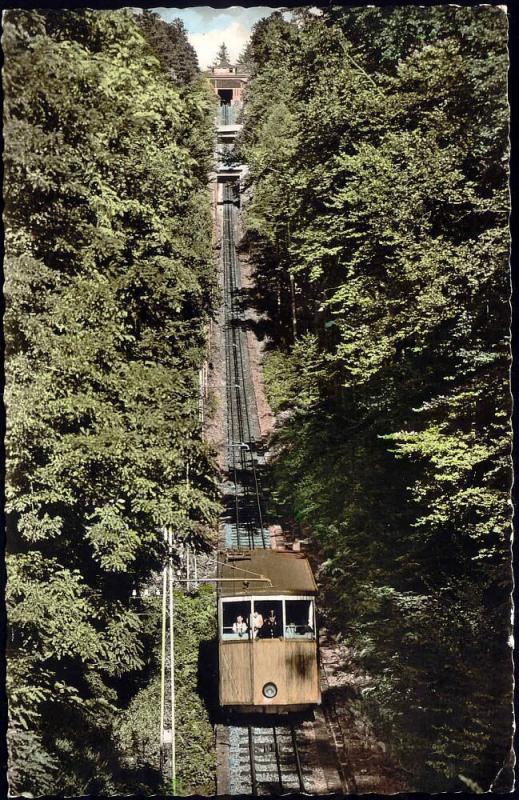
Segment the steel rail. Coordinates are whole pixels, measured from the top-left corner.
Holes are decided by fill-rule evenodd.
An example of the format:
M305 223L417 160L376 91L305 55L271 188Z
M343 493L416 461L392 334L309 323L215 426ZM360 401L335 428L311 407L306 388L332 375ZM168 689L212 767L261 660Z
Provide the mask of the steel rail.
M258 792L255 759L255 749L254 734L252 726L248 726L248 731L249 751L250 761L251 787L253 796L257 796Z
M232 367L232 363L235 340L233 324L232 295L233 289L231 267L233 246L229 222L228 206L224 205L224 266L226 282L226 299L227 321L226 329L227 337L227 351L228 359L227 380L229 413L231 421L231 440L228 444L229 449L232 449L232 463L234 476L235 494L236 535L238 547L241 547L241 536L240 529L241 523L239 507L240 485L237 475L238 471L236 455L234 448L237 439L242 440L243 436L240 407L241 402L236 388L237 378ZM248 487L243 483L243 493L244 501L248 499ZM243 474L245 473L243 456L240 452L240 460ZM248 530L249 546L252 542L253 531ZM245 515L245 526L250 528L250 523ZM229 199L226 191L224 200Z
M227 381L229 392L229 400L232 428L232 438L229 446L233 448L233 457L232 457L234 476L236 503L236 534L239 548L241 544L240 538L239 485L237 474L236 456L234 449L236 438L243 441L243 424L238 379L236 372L236 368L232 369L232 363L235 359L235 354L236 347L232 298L233 289L232 270L232 253L233 245L229 220L228 205L224 205L224 264L227 277L227 308L228 312L227 331L230 336L231 342L227 341L228 346L229 362ZM245 514L245 525L248 530L249 547L254 546L254 531L252 523ZM243 497L245 501L245 506L249 504L249 490L247 484L243 481ZM246 478L246 465L243 452L240 452L240 459L243 478ZM236 427L238 431L238 437L236 437ZM228 193L224 199L228 199ZM232 390L234 386L234 394Z
M256 501L257 503L262 542L265 548L265 540L263 518L261 504L259 484L254 456L251 447L250 454L251 466L255 484ZM241 374L241 382L245 390L246 371L244 364L243 351L243 347L241 346L235 350L236 371ZM247 425L249 446L254 442L254 450L256 450L255 438L252 433L252 429L249 412L248 403L244 403L246 421ZM240 340L243 335L242 331L239 332Z
M241 442L248 439L247 449L240 448L239 460L241 467L243 480L241 484L243 490L244 522L248 532L249 545L251 549L256 546L257 530L250 513L253 504L249 485L247 478L251 471L254 481L254 502L257 507L262 546L266 546L260 491L254 455L255 441L252 431L246 391L246 373L243 356L243 332L237 328L236 321L240 319L241 315L236 305L235 294L238 288L237 273L237 261L234 243L233 212L234 207L230 187L224 185L223 232L224 292L224 303L226 314L226 362L228 397L228 430L230 421L232 442L228 443L229 448L236 443L236 432ZM228 458L234 474L235 494L236 534L239 547L241 546L240 537L239 483L237 473L237 458L233 448L232 457Z
M269 727L255 727L251 725L247 725L247 742L249 774L252 794L256 795L273 794L273 785L277 783L280 795L297 791L305 793L305 785L298 742L294 725L288 724ZM270 765L260 758L270 752L273 752L274 760Z
M344 764L340 757L340 746L333 728L334 724L338 729L344 752L346 749L346 736L334 701L330 703L323 703L322 708L326 723L331 736L337 758L337 766L338 772L344 792L356 794L358 789L354 772L349 763ZM319 660L320 672L329 690L331 687L323 660L320 656Z
M247 399L246 384L246 373L243 354L243 338L244 334L242 330L236 330L236 325L232 324L233 342L233 354L235 386L239 428L243 434L246 425L248 435L243 437L248 439L249 445L248 452L252 474L254 479L255 499L258 510L259 523L262 545L266 546L260 491L260 487L253 450L257 449L253 433ZM224 186L224 205L225 239L229 246L229 253L228 262L231 288L230 293L231 316L233 321L242 320L241 309L237 308L235 300L235 295L239 288L237 273L238 269L234 241L233 216L233 207L230 187ZM246 454L242 452L241 458L244 475L248 472ZM243 402L239 394L241 390L243 397ZM255 545L254 538L250 544Z
M281 768L281 760L280 755L279 744L276 729L275 727L272 728L273 732L274 744L275 748L276 764L278 776L278 780L280 792L284 791L283 790L283 782Z
M233 368L233 353L236 346L233 321L232 298L232 280L231 265L232 259L231 255L233 246L229 224L228 206L224 205L223 254L225 279L224 283L225 291L226 325L227 385L228 393L228 415L230 419L231 439L227 447L232 450L232 458L228 458L231 463L234 476L235 494L235 518L236 536L238 547L241 547L241 533L240 504L239 500L240 494L236 454L234 449L237 439L243 440L243 434L240 409L241 401L236 389L237 377ZM245 526L248 530L249 548L254 542L254 533L251 521L245 513ZM247 505L249 492L247 484L243 484L243 499ZM242 452L240 458L242 473L245 478L245 464ZM226 193L224 198L227 202L228 193Z
M230 467L232 462L232 470L234 482L235 512L235 521L236 533L238 548L241 544L240 539L239 512L239 493L237 477L236 455L232 443L236 439L235 431L231 385L232 385L232 376L230 352L232 345L229 334L229 319L228 296L230 291L229 286L229 279L226 254L225 249L226 244L225 233L225 213L224 215L223 225L224 229L223 251L224 303L225 341L226 369L227 409L227 422L228 448L228 462Z
M294 750L296 765L297 774L299 783L300 791L304 793L305 791L304 781L300 757L295 727L291 723L290 728L292 742Z

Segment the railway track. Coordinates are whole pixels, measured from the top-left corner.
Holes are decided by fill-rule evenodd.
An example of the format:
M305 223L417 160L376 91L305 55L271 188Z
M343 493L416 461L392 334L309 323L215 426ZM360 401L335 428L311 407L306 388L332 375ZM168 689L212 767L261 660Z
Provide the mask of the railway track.
M223 548L250 549L270 547L270 537L265 527L265 501L261 475L265 460L262 452L260 428L247 344L247 338L241 295L240 269L236 251L237 209L234 186L228 183L223 185L222 226L222 247L226 405L227 479L224 486L225 512L223 518ZM244 721L226 725L228 741L227 776L229 794L279 795L297 792L318 793L356 791L355 779L348 764L344 744L344 731L333 707L324 707L319 715L297 727L284 719L251 725Z
M241 299L241 285L235 238L237 213L233 186L226 183L223 187L222 231L222 256L224 293L224 344L225 348L227 453L226 511L223 519L225 535L224 546L228 548L249 549L270 547L270 538L265 527L264 500L261 471L265 462L262 451L260 429L248 352ZM257 726L245 724L228 726L230 793L259 795L292 793L306 791L297 730L292 724Z
M231 728L229 757L231 772L231 794L244 793L256 795L283 794L297 792L305 792L305 777L303 770L297 731L293 725L266 726L250 726Z
M343 792L350 794L358 794L358 787L356 778L348 753L348 736L344 724L339 715L334 702L329 699L331 695L329 691L330 685L324 660L320 657L320 675L323 700L322 712L335 752L337 767Z
M251 549L270 546L269 537L264 525L264 504L260 470L265 461L260 446L260 431L249 362L243 313L240 301L240 278L235 246L236 212L233 185L223 184L222 255L224 283L224 330L225 342L227 450L228 479L226 490L226 514L224 518L225 548Z

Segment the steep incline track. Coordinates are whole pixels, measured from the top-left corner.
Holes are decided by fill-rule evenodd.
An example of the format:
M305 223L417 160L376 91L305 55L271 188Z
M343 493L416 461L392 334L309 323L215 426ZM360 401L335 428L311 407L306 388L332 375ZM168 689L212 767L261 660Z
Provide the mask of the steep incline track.
M222 232L222 260L224 291L224 333L226 384L226 432L228 478L225 485L226 511L223 521L225 536L224 547L247 549L270 547L270 537L265 527L264 506L261 472L265 462L261 447L261 435L247 344L247 337L241 297L240 271L236 249L237 208L234 185L227 183L223 187ZM305 790L297 733L294 726L284 720L275 725L234 724L228 727L229 752L228 761L231 794L249 793L257 795L286 793Z
M305 784L296 729L291 724L282 726L248 726L232 729L233 733L231 738L230 757L233 774L231 781L232 793L275 794L298 792L305 792Z
M264 464L264 458L260 446L260 430L247 346L245 324L240 298L240 277L235 245L236 213L234 189L232 184L224 184L223 189L222 253L224 284L224 323L226 370L226 393L227 455L228 477L225 488L226 514L223 520L225 533L225 548L251 549L270 546L269 537L264 525L264 501L261 483L261 468Z
M223 185L223 201L221 213L224 322L227 478L224 485L225 511L222 521L224 548L248 549L270 547L270 537L265 526L265 499L261 477L265 463L248 349L239 264L236 248L236 234L238 222L236 186L230 182ZM268 721L244 718L227 726L222 738L228 742L225 759L229 794L250 794L257 795L350 790L351 786L341 779L341 771L332 742L332 732L323 716L320 727L313 719L307 719L296 726L285 716Z

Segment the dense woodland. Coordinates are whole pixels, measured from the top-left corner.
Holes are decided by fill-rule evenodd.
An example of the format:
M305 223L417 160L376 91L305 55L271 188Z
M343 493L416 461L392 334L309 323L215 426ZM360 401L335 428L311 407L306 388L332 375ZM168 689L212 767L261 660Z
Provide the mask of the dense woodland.
M7 468L8 660L10 779L12 793L73 795L160 790L159 761L142 740L150 731L157 742L159 695L156 679L157 604L139 599L152 571L162 566L162 528L167 525L199 547L210 541L218 506L215 471L198 422L198 370L205 354L205 326L215 302L215 280L211 244L212 223L206 182L212 154L214 102L197 71L196 59L180 24L167 25L151 14L80 11L8 11L4 27L6 280ZM180 739L179 768L187 792L207 789L207 777L189 769L198 751L206 753L198 771L213 773L206 739L211 732L195 702L197 721ZM207 597L190 600L202 636L207 637ZM178 676L180 693L197 689L187 660Z
M246 98L241 153L249 167L246 246L256 267L258 308L266 313L265 331L273 347L265 363L269 395L275 411L283 411L276 435L274 467L279 514L286 525L294 519L319 552L324 621L349 642L372 679L363 697L377 728L406 772L409 786L428 791L486 789L503 781L511 743L510 560L510 455L508 211L507 19L502 8L336 8L317 16L301 10L290 24L279 13L257 24L245 57L254 67Z
M440 791L503 785L511 737L510 552L509 308L506 68L506 15L500 8L337 8L317 16L298 10L289 24L279 13L257 24L242 60L251 70L239 151L249 167L244 242L257 272L254 299L264 316L259 333L270 341L265 370L270 400L279 419L273 442L274 517L309 537L319 562L323 621L350 644L372 680L363 695L366 708L413 789ZM217 300L207 182L213 146L214 103L180 21L168 24L152 12L8 11L4 23L6 285L8 662L10 777L12 793L81 795L164 791L157 763L159 607L140 592L163 562L162 528L169 525L200 550L213 542L218 490L212 453L202 439L198 415L198 370L205 356L205 327ZM211 727L200 695L200 659L215 630L212 590L188 597L178 592L179 790L210 793L214 768Z

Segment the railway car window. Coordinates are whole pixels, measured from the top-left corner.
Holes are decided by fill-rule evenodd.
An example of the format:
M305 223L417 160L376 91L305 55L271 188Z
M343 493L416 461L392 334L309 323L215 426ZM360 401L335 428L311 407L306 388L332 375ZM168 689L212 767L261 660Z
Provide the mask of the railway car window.
M236 602L222 602L222 640L247 640L250 636L250 629L251 601L240 601Z
M254 622L255 638L280 638L283 634L283 604L281 600L254 600Z
M285 638L315 638L313 604L311 600L286 600L285 605L285 617L286 621L285 628Z

